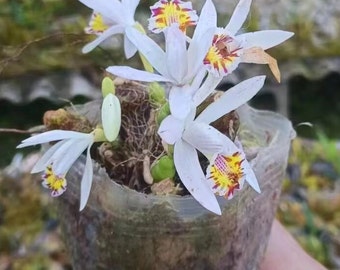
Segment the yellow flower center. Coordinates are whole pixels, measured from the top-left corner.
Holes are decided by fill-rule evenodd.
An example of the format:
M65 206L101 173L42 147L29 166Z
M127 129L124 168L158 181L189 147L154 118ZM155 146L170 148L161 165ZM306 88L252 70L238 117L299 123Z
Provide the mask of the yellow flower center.
M213 37L212 45L209 49L207 54L203 61L205 65L208 65L214 71L220 75L223 75L232 71L228 68L235 63L235 60L239 58L239 51L242 49L234 38L231 37L224 34L220 34Z
M63 177L57 175L53 172L52 165L47 166L47 167L43 176L43 186L52 190L51 196L55 197L60 195L66 190L67 182L64 176L61 176Z
M103 16L99 13L94 12L90 20L89 25L85 30L86 33L91 34L100 34L102 33L110 27L104 22Z
M151 9L152 14L151 16L150 23L152 24L151 29L153 31L159 31L163 30L168 27L174 23L178 24L181 31L185 32L187 27L190 26L195 25L197 20L196 17L196 13L181 1L179 0L169 1L165 0L161 0L160 2L154 5Z
M233 195L235 189L239 189L241 180L244 175L242 165L242 163L244 160L240 152L236 152L230 156L226 156L221 154L217 155L216 159L214 160L214 164L210 167L210 171L208 173L209 176L208 179L213 181L212 189L219 194L224 193L223 195L227 198L231 195Z

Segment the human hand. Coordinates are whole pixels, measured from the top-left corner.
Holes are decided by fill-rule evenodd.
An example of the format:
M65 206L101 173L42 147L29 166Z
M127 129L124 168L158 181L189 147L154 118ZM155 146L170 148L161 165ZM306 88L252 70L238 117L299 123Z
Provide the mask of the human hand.
M274 220L271 231L271 233L264 259L261 265L260 269L264 270L326 270L327 269L323 266L304 251L288 231L276 220Z

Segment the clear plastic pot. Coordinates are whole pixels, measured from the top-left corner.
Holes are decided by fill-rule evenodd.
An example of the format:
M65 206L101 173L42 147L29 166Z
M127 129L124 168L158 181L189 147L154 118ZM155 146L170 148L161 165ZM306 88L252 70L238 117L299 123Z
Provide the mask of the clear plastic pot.
M104 170L95 165L92 191L86 208L79 213L79 190L84 164L84 158L80 158L67 175L69 189L60 197L58 206L62 228L68 251L75 269L148 269L209 269L257 269L263 257L280 194L281 183L285 174L290 143L295 134L289 121L282 116L272 112L254 110L246 105L238 109L241 125L240 136L246 147L246 152L253 157L251 163L259 182L262 192L258 194L246 184L232 200L227 201L221 197L219 201L223 210L222 216L218 216L206 210L190 196L159 196L142 194L117 184L108 178Z

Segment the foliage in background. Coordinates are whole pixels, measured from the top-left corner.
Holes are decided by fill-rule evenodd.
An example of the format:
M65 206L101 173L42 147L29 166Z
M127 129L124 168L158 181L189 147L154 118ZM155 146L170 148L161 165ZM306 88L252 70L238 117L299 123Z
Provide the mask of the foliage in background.
M0 0L0 78L12 77L32 72L36 72L44 74L53 70L59 70L68 69L79 70L86 67L96 66L98 71L100 66L106 66L109 60L115 59L119 62L121 59L120 52L112 51L96 50L92 55L83 55L80 50L84 44L93 39L93 37L84 34L84 28L90 15L90 10L77 1L43 0L27 0L23 1L11 0Z
M305 140L297 138L293 142L287 172L287 177L284 183L284 187L277 215L281 221L293 234L300 243L312 256L325 265L333 269L338 269L340 260L340 228L340 175L337 169L340 152L336 148L334 142L330 140L319 130L318 135L322 134L318 141Z
M340 172L340 155L339 151L337 147L337 141L333 139L331 139L326 135L324 131L319 129L320 130L316 130L316 133L317 139L320 145L318 150L324 160L328 160L334 166L339 176Z

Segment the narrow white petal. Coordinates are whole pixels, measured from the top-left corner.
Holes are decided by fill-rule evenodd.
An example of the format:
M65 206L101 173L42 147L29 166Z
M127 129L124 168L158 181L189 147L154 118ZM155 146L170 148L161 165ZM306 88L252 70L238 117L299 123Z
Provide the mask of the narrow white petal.
M189 67L192 67L192 71L191 74L195 74L197 69L202 64L203 60L206 55L208 50L212 43L212 39L216 29L217 25L217 15L215 7L211 0L207 0L202 8L198 23L197 24L191 41L188 50Z
M201 86L204 79L207 73L207 72L206 68L202 65L201 66L194 77L192 83L190 85L191 90L190 91L191 94L194 95L200 87Z
M193 121L191 124L187 125L184 131L182 136L183 140L184 140L206 156L209 156L222 151L224 147L224 143L223 134L213 127L207 124L200 122Z
M133 19L136 9L140 1L141 0L122 0L122 5L124 9L125 10L128 17Z
M51 130L53 131L48 131L31 137L24 140L23 140L21 144L17 146L17 148L21 148L34 145L41 144L54 141L66 139L73 139L71 138L78 139L85 138L89 135L87 133L83 133L74 131L58 130Z
M244 170L246 177L245 179L248 183L256 192L261 193L261 190L258 183L256 176L251 167L248 161L246 160L245 159L243 166L244 166Z
M124 35L124 52L127 59L131 58L137 51L137 49L135 45L128 39L126 35Z
M199 68L203 65L203 61L206 56L209 49L212 44L213 37L215 32L215 28L210 28L205 32L203 33L200 39L193 39L190 44L188 50L188 63L190 70L188 74L189 79L197 73Z
M247 49L253 47L260 47L265 50L275 46L283 42L288 39L294 35L294 33L285 31L277 30L266 30L264 31L260 31L242 34L237 36L237 40L242 40L243 48L243 49Z
M62 148L64 144L67 144L66 149L69 147L68 142L71 140L62 140L55 144L46 151L43 155L38 161L33 168L32 167L31 173L37 173L45 170L47 166L51 164L51 161L54 155L58 149Z
M101 116L103 128L105 136L108 140L110 142L114 141L117 137L120 129L121 123L121 108L119 100L116 96L110 93L104 98L101 111Z
M117 21L122 22L124 18L124 9L120 1L116 0L109 0L111 1L103 0L78 0L83 4L104 16L113 20L113 21Z
M47 165L53 164L53 168L55 168L55 166L65 158L68 154L73 145L80 140L71 139L69 139L57 149L53 155L48 161L48 163ZM80 141L82 141L81 139ZM62 173L64 173L63 171Z
M203 173L199 162L197 153L195 149L190 145L182 140L180 140L175 144L174 151L174 161L177 172L183 184L195 199L204 207L210 211L216 214L221 215L221 210L219 205L215 196L209 187L206 179Z
M193 41L202 41L201 38L204 34L210 28L216 28L217 26L217 16L216 9L213 2L211 0L207 0L202 8L197 25L196 26L195 31L192 38Z
M156 43L150 38L133 27L127 27L126 30L126 34L129 39L145 57L156 70L161 74L166 77L168 76L167 68L166 63L166 57L165 53L157 43Z
M120 25L115 25L113 26L112 26L106 30L101 34L94 40L83 47L82 51L84 54L89 52L91 51L101 43L108 38L116 34L120 33L124 33L124 26Z
M72 165L84 151L93 141L93 137L94 136L90 135L91 137L81 140L73 140L73 142L71 146L67 149L66 153L57 157L57 161L52 160L53 164L53 168L55 172L57 175L61 175L66 174Z
M53 169L55 172L55 167L59 165L58 164L63 162L68 155L70 151L72 152L73 147L76 143L79 140L73 139L66 139L68 140L64 140L57 143L58 147L54 150L53 148L54 153L48 157L47 155L45 158L45 155L42 157L44 161L39 164L37 163L35 167L32 169L31 173L38 172L45 170L47 166L53 164ZM59 170L57 174L63 174L67 171L65 170L61 171ZM55 147L54 145L52 148ZM68 167L69 168L72 164Z
M252 1L250 0L240 0L233 13L229 22L225 28L227 32L228 32L233 35L235 35L242 26L248 15Z
M168 73L178 84L182 83L184 78L188 71L188 63L186 45L186 37L181 30L180 31L176 24L171 26L165 30L166 42L166 62Z
M207 77L201 86L196 92L193 97L193 101L195 105L195 106L199 106L216 88L219 83L221 82L222 78L223 77L217 77L210 73L209 72Z
M135 13L137 7L139 3L139 0L122 0L122 3L124 8L129 11L129 14L133 16Z
M257 76L250 79L244 81L238 84L227 91L217 100L211 104L197 117L196 121L204 122L208 124L218 119L224 115L244 104L250 100L262 87L265 80L265 76Z
M89 197L92 184L93 174L93 168L90 152L91 145L90 145L87 150L87 155L85 167L83 174L83 176L81 182L81 187L80 192L81 190L80 197L80 211L82 211L85 207L87 203Z
M125 78L125 79L141 81L148 82L153 82L157 81L166 82L170 82L170 80L160 75L151 73L150 72L138 70L127 66L111 66L106 69L107 73L108 72L119 77Z
M193 109L194 105L190 91L190 87L189 86L177 87L175 86L170 89L169 98L169 103L171 114L175 117L179 119L185 119L192 109Z
M172 115L169 115L162 121L158 130L158 133L161 138L168 144L172 145L181 138L183 132L184 126L184 121L181 120L176 118Z

